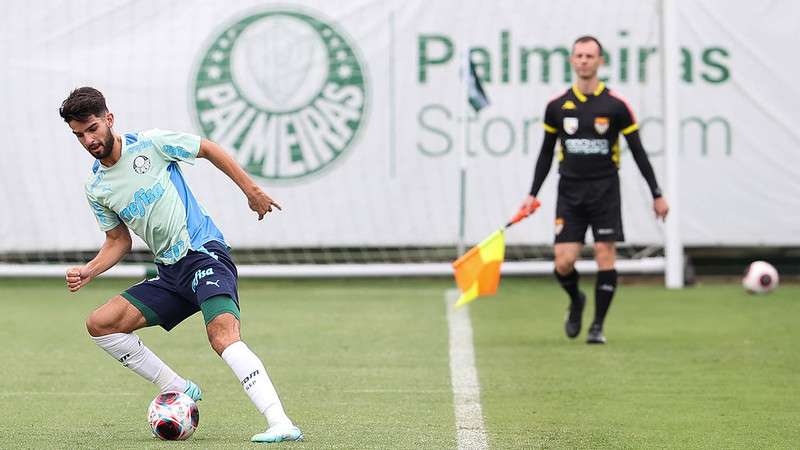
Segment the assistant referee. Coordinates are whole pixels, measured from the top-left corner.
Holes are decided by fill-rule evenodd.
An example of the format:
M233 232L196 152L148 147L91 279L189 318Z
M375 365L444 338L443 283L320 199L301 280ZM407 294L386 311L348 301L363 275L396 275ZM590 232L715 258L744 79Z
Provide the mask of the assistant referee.
M607 88L598 78L598 69L604 62L601 43L593 36L582 36L574 42L570 61L578 79L571 88L547 104L544 121L545 135L536 165L530 194L523 204L522 209L531 212L538 204L537 195L551 167L556 143L561 142L556 156L560 175L556 211L554 256L555 262L555 277L571 298L564 330L569 338L576 338L580 332L586 297L579 287L579 275L574 266L583 246L587 227L591 227L594 239L594 255L598 268L595 290L595 317L588 331L587 344L604 344L603 323L616 290L617 280L615 243L624 240L621 215L620 184L618 174L620 159L619 134L624 135L636 163L654 198L653 208L657 218L664 219L670 207L661 192L639 136L639 126L629 105L622 97Z

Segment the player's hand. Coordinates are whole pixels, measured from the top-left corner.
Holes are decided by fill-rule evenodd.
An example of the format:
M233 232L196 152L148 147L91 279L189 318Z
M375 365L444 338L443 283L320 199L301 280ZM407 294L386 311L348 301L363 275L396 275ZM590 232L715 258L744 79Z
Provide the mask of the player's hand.
M254 211L258 214L258 220L262 220L265 214L272 211L273 206L279 210L282 208L270 197L258 187L255 187L253 191L248 196L248 201L250 209Z
M86 266L81 267L75 267L71 268L66 271L66 281L67 287L70 292L75 292L89 283L92 279Z
M659 197L654 200L653 207L655 214L658 219L665 220L666 217L669 211L669 206L666 200L662 197Z
M524 201L519 210L511 220L509 223L509 225L516 223L525 218L536 211L541 204L537 198L531 195L529 195Z

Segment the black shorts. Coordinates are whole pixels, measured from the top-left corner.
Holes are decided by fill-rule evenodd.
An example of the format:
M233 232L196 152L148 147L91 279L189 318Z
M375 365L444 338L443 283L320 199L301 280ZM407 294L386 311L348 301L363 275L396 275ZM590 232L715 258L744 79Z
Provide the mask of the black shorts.
M558 196L556 209L555 238L556 243L576 242L584 243L587 227L591 226L595 242L605 242L624 241L621 212L620 182L618 175L614 176L587 180L578 180L561 177L558 186Z
M128 289L121 295L141 311L147 322L147 326L159 325L168 331L184 320L200 310L200 304L210 298L221 295L231 296L238 308L238 297L237 284L238 272L224 244L214 241L202 245L206 252L191 250L182 258L172 265L157 264L158 276L141 282Z

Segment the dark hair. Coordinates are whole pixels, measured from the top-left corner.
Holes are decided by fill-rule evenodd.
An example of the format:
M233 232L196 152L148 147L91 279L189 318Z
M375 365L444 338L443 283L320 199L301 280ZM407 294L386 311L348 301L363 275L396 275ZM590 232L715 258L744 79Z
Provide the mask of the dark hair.
M90 116L100 117L108 112L105 99L101 92L94 88L90 87L81 87L72 91L68 97L63 101L59 111L61 117L68 123L73 120L84 121L88 120Z
M594 42L596 43L599 49L599 55L602 56L603 52L603 48L601 43L600 43L598 39L593 36L589 35L585 35L576 39L573 44L573 53L575 45L579 43Z

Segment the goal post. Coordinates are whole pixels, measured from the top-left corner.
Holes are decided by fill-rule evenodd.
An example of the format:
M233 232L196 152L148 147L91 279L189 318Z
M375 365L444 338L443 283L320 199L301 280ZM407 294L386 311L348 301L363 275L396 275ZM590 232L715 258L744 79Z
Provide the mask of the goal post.
M684 284L684 255L680 232L680 183L679 160L679 131L677 82L679 77L679 61L678 57L679 47L677 31L677 0L661 0L661 10L662 84L662 100L664 123L664 141L666 169L665 194L671 206L665 229L665 285L669 288L682 288Z

